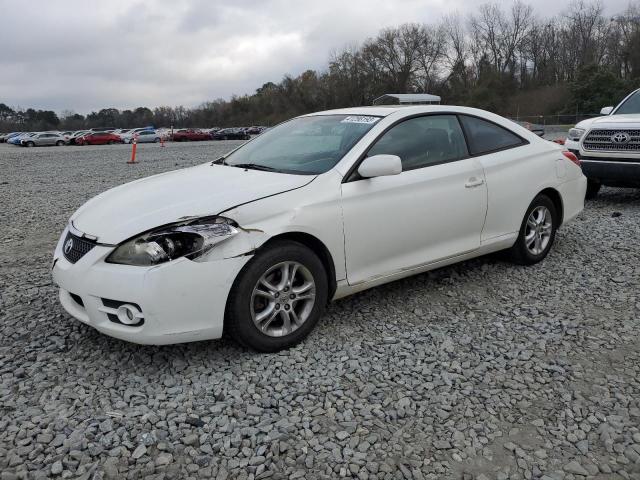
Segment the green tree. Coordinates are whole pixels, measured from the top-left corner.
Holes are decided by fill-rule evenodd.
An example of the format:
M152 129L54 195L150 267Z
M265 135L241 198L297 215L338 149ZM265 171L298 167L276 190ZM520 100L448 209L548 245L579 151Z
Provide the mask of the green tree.
M598 65L591 64L581 68L578 71L577 79L570 83L570 103L567 108L568 112L591 113L598 113L602 107L616 104L628 93L629 87L626 82L609 69Z

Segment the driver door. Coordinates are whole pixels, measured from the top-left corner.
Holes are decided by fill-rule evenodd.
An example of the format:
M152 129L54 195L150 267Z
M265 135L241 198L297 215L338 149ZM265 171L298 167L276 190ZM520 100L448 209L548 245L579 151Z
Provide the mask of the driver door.
M397 175L367 178L351 175L342 185L342 199L347 277L348 283L353 285L396 274L478 249L487 209L487 192L483 169L478 161L469 157L463 134L456 115L427 115L406 120L394 126L379 138L368 151L367 156L390 154L401 157L403 172Z

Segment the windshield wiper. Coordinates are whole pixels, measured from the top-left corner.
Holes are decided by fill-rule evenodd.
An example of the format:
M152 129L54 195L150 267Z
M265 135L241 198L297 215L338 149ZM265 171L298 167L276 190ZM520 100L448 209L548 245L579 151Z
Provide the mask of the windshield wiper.
M265 171L275 171L279 172L281 170L269 166L252 163L241 163L237 164L227 164L227 165L235 167L247 169L251 169Z

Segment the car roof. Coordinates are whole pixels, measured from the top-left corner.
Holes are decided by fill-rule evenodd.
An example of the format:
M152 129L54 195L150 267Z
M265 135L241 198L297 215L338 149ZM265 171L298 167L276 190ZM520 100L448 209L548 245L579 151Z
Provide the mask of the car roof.
M424 113L455 112L472 114L493 115L489 112L469 107L438 104L440 105L398 105L370 106L354 107L316 112L303 116L326 115L349 115L376 116L385 117L398 112L409 115Z

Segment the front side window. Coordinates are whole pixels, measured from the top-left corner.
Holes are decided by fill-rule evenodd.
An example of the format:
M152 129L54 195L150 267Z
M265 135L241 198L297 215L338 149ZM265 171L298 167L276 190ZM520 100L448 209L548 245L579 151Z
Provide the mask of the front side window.
M491 122L475 117L465 115L461 115L460 118L466 132L471 154L478 155L513 147L523 145L524 141L518 136L509 130Z
M640 113L640 91L634 94L621 104L615 112L615 114L636 114Z
M468 156L463 133L455 115L431 115L409 119L398 124L385 133L370 149L367 156L382 154L396 155L400 157L403 171L429 166L460 159Z
M320 115L296 118L280 125L266 132L232 153L225 160L225 164L296 174L321 174L333 168L342 158L381 118L373 116L349 115Z

